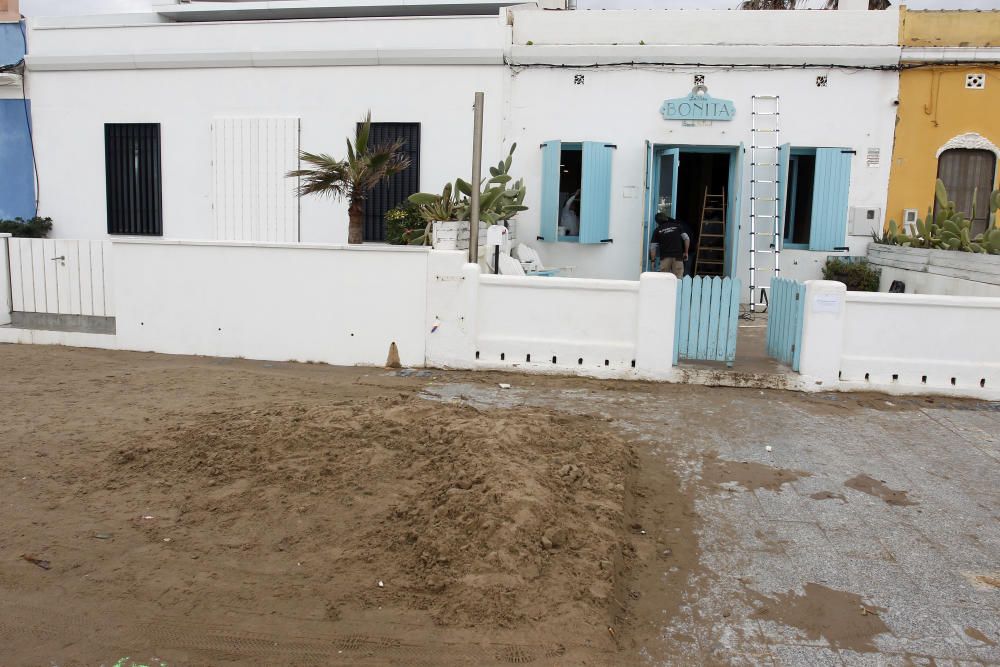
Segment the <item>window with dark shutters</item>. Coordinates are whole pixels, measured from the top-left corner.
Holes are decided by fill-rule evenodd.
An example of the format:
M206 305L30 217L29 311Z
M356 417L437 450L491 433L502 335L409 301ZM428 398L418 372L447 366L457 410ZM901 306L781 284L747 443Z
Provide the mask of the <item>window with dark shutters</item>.
M410 165L404 170L383 181L369 192L366 202L364 220L364 242L381 242L385 240L386 234L385 214L413 194L419 192L420 123L371 123L370 142L374 145L401 139L405 142L401 150L410 157Z
M966 215L972 222L971 237L986 231L989 225L989 199L995 178L996 158L992 152L979 149L948 149L940 155L938 163L938 178L944 183L950 199L955 202L956 209ZM973 216L973 201L975 197L975 215ZM938 207L935 197L935 217Z
M160 146L160 124L105 124L107 218L108 234L139 235L162 235L162 212Z

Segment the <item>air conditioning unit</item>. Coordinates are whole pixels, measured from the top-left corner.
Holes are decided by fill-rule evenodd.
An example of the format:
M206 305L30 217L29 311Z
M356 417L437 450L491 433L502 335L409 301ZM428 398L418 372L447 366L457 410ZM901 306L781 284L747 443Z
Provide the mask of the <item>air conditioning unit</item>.
M872 207L851 207L849 219L849 235L854 236L870 236L872 232L881 233L882 229L882 222L881 209Z
M916 227L916 223L918 219L918 209L904 209L903 214L903 231L909 235L916 235L917 231Z

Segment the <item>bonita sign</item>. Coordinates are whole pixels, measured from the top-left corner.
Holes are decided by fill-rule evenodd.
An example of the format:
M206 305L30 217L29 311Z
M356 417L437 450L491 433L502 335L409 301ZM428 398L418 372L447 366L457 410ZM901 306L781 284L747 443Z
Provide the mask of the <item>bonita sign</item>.
M697 121L731 121L735 113L735 107L732 101L710 97L707 87L703 85L697 85L688 96L665 100L660 109L662 116L668 120Z

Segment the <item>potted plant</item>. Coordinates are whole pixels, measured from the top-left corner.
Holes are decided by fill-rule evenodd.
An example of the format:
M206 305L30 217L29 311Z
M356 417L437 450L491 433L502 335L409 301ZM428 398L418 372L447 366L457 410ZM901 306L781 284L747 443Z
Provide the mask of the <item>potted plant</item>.
M312 167L289 172L287 176L302 179L298 189L299 196L318 194L347 200L349 220L348 244L359 244L363 243L365 202L368 192L382 181L408 167L411 161L401 150L404 140L380 143L370 142L371 116L370 110L357 128L354 140L347 138L347 158L341 161L326 154L314 154L304 151L300 151L300 159Z
M435 248L446 250L458 249L458 238L462 220L468 220L468 205L462 202L452 184L447 182L440 195L428 193L417 193L409 197L409 201L416 205L419 214L426 223L423 239L424 244L433 244Z
M431 193L418 193L410 196L409 201L415 204L427 224L424 240L433 242L434 247L440 249L457 249L469 226L471 205L472 185L459 177L454 184L447 184L440 195ZM510 228L512 218L519 212L528 209L523 205L526 189L522 178L507 187L513 179L509 174L513 154L516 148L516 143L511 146L506 158L490 169L490 176L483 178L480 184L480 234L485 233L486 226L493 224L504 224Z

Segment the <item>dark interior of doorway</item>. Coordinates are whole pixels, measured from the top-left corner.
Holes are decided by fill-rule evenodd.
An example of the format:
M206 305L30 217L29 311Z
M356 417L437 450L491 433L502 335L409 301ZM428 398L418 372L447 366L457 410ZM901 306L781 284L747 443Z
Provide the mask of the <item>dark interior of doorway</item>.
M721 200L709 203L709 207L718 206L720 201L727 201L730 170L730 154L723 153L686 152L681 151L678 172L677 208L677 218L687 224L691 238L690 254L685 273L689 275L723 275L725 259L725 222L720 211L705 210L705 194L723 196ZM715 221L715 224L705 224L706 238L701 239L703 212L706 221ZM702 241L702 261L695 270L699 246ZM709 237L709 233L722 236Z
M789 165L788 180L786 187L786 201L784 213L784 243L793 245L808 246L811 233L811 220L816 158L814 154L799 154L791 156Z

